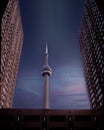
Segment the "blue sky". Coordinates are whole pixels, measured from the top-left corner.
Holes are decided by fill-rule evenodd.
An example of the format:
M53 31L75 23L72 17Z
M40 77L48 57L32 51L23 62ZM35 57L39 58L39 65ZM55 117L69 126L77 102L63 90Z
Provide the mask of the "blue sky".
M86 85L83 72L80 52L78 40L78 36L80 25L81 19L83 12L84 1L80 0L76 1L77 0L20 0L20 5L22 21L23 25L24 37L24 41L19 68L16 85L13 104L13 108L43 108L43 99L44 79L41 74L41 69L44 64L45 60L45 45L47 40L49 51L49 64L53 70L53 74L50 78L49 89L50 87L50 108L55 109L55 108L68 109L88 109L90 108Z

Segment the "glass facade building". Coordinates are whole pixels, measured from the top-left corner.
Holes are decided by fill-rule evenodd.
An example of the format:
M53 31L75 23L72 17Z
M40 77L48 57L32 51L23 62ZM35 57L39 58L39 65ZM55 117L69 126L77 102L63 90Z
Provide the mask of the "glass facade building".
M85 5L84 12L80 28L79 39L80 49L81 51L83 64L86 81L89 95L91 106L94 109L103 109L104 107L104 0L86 0Z
M12 103L14 92L16 80L16 76L18 71L18 68L21 52L23 40L23 32L20 13L19 7L18 0L1 0L2 7L1 24L1 71L0 75L1 79L0 84L0 108L10 108L12 107Z

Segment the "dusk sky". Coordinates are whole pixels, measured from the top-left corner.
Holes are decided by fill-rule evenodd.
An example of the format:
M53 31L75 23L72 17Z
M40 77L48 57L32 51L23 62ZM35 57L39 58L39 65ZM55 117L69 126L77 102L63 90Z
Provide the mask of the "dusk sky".
M78 40L78 37L82 14L83 14L84 0L19 0L23 27L24 35L24 39L22 51L17 78L13 104L13 108L43 108L43 99L44 79L41 74L41 69L45 62L45 48L46 42L48 43L49 55L49 64L53 71L53 75L50 78L49 89L50 87L50 109L88 109L90 108L86 85L84 77L82 64L81 57Z

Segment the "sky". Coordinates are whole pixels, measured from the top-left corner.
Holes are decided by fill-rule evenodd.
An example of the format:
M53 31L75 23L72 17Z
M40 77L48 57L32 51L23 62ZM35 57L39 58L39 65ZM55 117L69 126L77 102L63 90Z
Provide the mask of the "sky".
M19 68L17 78L16 85L13 102L13 108L36 108L43 109L43 105L44 79L41 74L42 67L45 63L45 46L47 41L49 53L49 64L53 71L53 75L49 78L50 108L53 109L89 109L90 107L88 95L83 71L81 56L80 51L78 40L79 30L81 21L82 13L83 15L84 0L19 0L23 29L24 35L24 39Z

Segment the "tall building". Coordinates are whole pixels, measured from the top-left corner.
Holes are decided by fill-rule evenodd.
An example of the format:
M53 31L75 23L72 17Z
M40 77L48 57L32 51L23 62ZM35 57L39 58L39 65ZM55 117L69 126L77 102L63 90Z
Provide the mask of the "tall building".
M49 76L52 75L52 71L49 65L48 64L48 48L46 43L46 47L45 58L45 65L43 67L41 72L45 79L43 80L45 80L44 85L44 107L45 109L49 109Z
M2 13L1 18L1 69L0 76L1 80L0 83L0 108L10 108L12 107L12 103L14 92L16 80L16 76L18 71L18 68L21 52L23 40L23 33L21 19L19 7L18 0L1 0L1 5L2 3L1 10Z
M84 13L82 19L80 30L79 38L80 48L81 51L83 64L85 75L88 91L90 99L91 107L94 109L104 109L104 0L86 0L85 4Z

